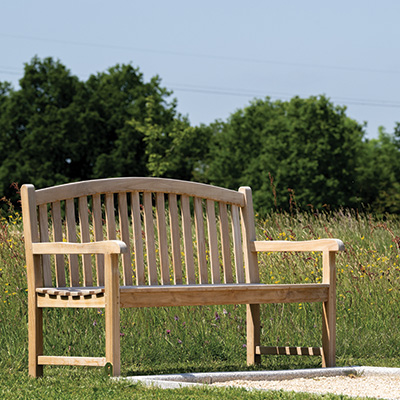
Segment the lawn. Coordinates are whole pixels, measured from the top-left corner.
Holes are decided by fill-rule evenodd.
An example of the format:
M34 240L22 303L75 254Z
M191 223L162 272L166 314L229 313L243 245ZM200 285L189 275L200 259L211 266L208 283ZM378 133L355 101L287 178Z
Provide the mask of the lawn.
M307 240L333 236L343 240L347 250L337 256L337 366L362 365L400 367L400 236L400 221L398 217L387 215L379 218L353 211L341 210L335 212L313 213L272 213L264 218L257 217L257 236L263 240ZM51 399L120 398L196 398L302 399L310 398L339 399L343 396L315 396L276 392L246 392L240 389L196 389L162 390L109 380L102 369L61 367L45 367L44 378L36 380L28 377L27 304L27 289L21 215L11 208L0 219L0 398L44 398ZM149 309L123 309L121 313L121 358L123 375L240 370L246 370L245 306L240 306L192 307ZM44 314L45 351L54 355L80 355L103 356L105 346L103 310L46 310ZM306 303L262 306L262 344L278 346L292 345L305 346L319 346L321 334L321 304ZM261 278L264 283L321 282L322 255L316 253L267 254L259 258ZM321 367L320 357L264 357L258 369L284 369Z

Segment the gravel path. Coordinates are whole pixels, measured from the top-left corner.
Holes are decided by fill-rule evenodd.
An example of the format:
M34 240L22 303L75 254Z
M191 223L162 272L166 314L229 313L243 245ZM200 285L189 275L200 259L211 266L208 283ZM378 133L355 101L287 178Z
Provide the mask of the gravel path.
M276 381L278 380L238 380L212 383L216 386L231 386L270 390L279 390L315 393L321 394L326 393L342 394L342 395L366 397L381 399L387 399L400 400L400 376L377 375L361 376L350 375L350 376L323 377L309 378L302 378Z
M370 367L354 367L323 368L279 371L248 371L226 372L189 373L165 375L137 376L122 378L148 385L171 389L186 386L208 385L217 386L231 386L244 387L250 390L279 390L314 393L318 394L331 393L341 395L380 399L400 400L400 368Z

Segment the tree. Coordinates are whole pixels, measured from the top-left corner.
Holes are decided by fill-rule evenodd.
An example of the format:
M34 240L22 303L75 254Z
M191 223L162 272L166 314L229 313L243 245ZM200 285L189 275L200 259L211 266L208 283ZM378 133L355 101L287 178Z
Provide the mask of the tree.
M11 182L34 182L38 187L67 181L70 177L70 160L79 137L79 131L68 130L67 127L74 115L70 110L73 104L74 97L80 89L82 85L62 64L49 58L42 61L35 57L30 64L25 65L24 77L20 81L21 90L9 91L0 122L0 141L3 146L2 153L3 161L0 168L0 193L10 196L13 194L9 187Z
M88 157L92 170L92 177L147 175L144 137L143 133L133 127L129 122L133 119L143 122L145 117L147 99L152 95L157 105L157 119L161 124L163 113L168 114L170 106L165 99L170 93L160 87L160 81L158 77L154 77L147 84L143 80L143 75L130 65L117 65L105 72L92 75L86 83L86 91L84 101L87 105L83 117L85 127L86 125L88 140L92 143L97 143L89 151Z
M359 195L365 205L370 205L373 211L380 214L385 212L394 213L400 213L400 123L397 123L393 134L388 134L383 127L379 127L379 135L378 139L366 140L363 145L360 164L357 170L358 180Z
M104 72L90 76L86 82L82 82L58 61L49 58L41 60L35 56L25 67L24 75L20 82L21 89L14 91L5 83L0 85L0 154L2 158L0 169L0 196L15 197L14 189L10 189L11 182L32 183L39 188L71 181L114 176L145 176L149 174L148 161L150 154L146 149L147 143L144 139L149 135L143 127L154 125L178 137L180 129L188 129L188 124L176 112L176 101L167 101L171 93L161 87L161 80L157 76L145 83L142 74L130 65L117 65ZM151 124L149 120L149 104L151 104Z
M332 207L345 206L354 206L358 201L355 184L359 150L362 145L363 127L345 115L345 107L334 106L325 96L303 99L296 97L287 102L279 101L273 102L269 99L253 101L249 106L232 114L227 122L214 125L215 133L208 160L205 176L210 182L218 185L223 184L236 190L240 185L250 185L253 189L254 202L258 210L265 212L271 209L275 203L278 208L289 208L290 201L296 201L299 207L305 208L309 205L320 208L327 204Z
M179 115L175 115L175 104L169 121L164 121L162 125L158 123L155 117L155 106L153 97L149 97L146 109L146 117L144 123L136 120L129 121L135 128L143 133L146 146L147 166L150 175L155 176L172 178L186 180L191 180L195 177L196 171L201 165L209 149L209 138L208 131L204 126L198 127L191 127L187 118L183 118Z

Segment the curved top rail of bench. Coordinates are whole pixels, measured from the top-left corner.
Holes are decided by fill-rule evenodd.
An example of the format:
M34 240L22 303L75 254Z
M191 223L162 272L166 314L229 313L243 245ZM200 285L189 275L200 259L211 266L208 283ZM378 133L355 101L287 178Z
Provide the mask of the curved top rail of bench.
M245 203L244 195L236 191L205 184L193 182L172 179L147 177L143 178L139 177L129 177L127 178L113 178L83 181L65 184L42 189L36 190L36 201L37 205L97 194L115 193L119 193L135 191L146 192L156 192L193 196L217 201L221 201L243 207Z

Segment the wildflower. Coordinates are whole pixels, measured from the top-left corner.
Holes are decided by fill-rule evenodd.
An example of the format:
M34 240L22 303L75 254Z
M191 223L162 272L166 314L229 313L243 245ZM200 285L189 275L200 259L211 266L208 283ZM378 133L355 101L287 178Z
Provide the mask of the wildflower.
M175 321L178 321L179 319L179 318L176 314L174 317Z
M245 348L248 346L245 344L243 344L242 347Z
M170 334L171 331L168 329L166 331L167 334Z
M182 344L182 341L179 339L177 340L178 344Z
M93 326L97 326L97 322L95 319L93 322Z
M220 320L220 317L218 313L216 311L215 314L215 319L216 321Z

